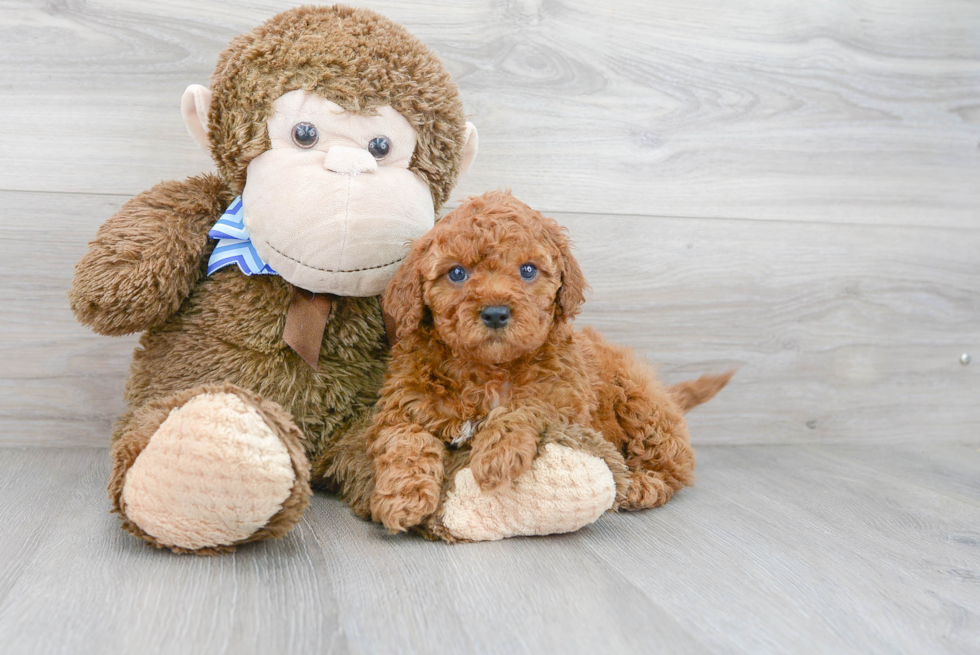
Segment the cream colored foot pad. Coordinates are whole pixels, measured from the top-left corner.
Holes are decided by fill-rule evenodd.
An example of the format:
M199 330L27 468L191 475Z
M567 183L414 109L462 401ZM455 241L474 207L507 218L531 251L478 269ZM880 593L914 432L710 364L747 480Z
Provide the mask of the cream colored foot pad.
M254 408L232 393L211 393L198 395L181 407L172 410L128 472L122 494L126 516L162 544L194 549L234 543L248 537L267 524L290 495L295 479L288 450Z
M444 504L443 525L457 538L479 541L496 540L510 536L555 534L574 531L594 521L614 504L616 489L612 473L602 459L556 444L547 444L544 452L534 461L530 470L512 485L490 493L481 492L470 469L463 469L455 476L455 490L448 495Z

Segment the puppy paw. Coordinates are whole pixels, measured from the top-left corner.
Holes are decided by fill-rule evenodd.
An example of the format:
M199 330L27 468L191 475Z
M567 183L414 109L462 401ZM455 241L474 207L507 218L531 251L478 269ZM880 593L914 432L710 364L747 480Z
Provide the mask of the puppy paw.
M479 440L475 440L470 467L475 480L480 489L485 492L495 490L517 479L529 469L537 452L537 433L527 427L510 427L491 435L478 435Z
M625 510L635 510L659 507L668 502L674 491L667 483L653 472L641 470L634 470L629 473L629 485L624 500L618 509Z
M433 478L421 478L407 484L403 482L396 487L381 480L372 496L370 506L372 519L382 523L390 533L403 532L420 523L437 510L441 489L440 481Z

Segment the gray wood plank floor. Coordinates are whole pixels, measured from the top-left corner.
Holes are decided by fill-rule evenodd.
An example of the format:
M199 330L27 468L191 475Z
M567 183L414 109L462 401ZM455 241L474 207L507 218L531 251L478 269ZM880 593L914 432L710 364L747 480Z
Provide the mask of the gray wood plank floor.
M571 535L452 546L408 536L389 537L378 526L357 520L334 498L318 495L304 521L283 540L245 547L229 557L180 557L148 547L123 533L109 514L104 485L109 463L104 449L0 449L0 650L5 653L417 653L467 652L474 653L977 653L980 639L980 438L958 445L909 445L885 449L858 445L712 446L699 448L699 483L663 508L634 514L606 515L591 527Z

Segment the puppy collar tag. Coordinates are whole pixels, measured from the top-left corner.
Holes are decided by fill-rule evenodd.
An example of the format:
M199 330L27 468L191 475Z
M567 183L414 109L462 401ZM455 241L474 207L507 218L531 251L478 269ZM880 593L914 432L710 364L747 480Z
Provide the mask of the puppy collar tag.
M476 428L479 422L474 423L472 420L467 420L461 428L460 434L451 440L449 447L453 449L456 449L460 447L470 439L472 438L476 431Z

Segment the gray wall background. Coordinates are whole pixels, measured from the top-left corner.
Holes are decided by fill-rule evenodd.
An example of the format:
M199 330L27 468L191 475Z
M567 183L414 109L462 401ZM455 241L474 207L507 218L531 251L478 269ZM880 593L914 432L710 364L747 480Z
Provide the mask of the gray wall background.
M739 366L730 389L690 417L695 444L962 442L980 429L980 6L966 1L687 1L376 0L361 2L401 22L427 42L450 67L481 136L481 155L457 189L456 199L501 186L569 227L594 293L581 319L646 356L668 381ZM107 445L111 422L122 409L121 392L135 338L97 337L75 323L65 301L73 266L100 224L129 197L159 181L208 171L212 165L183 129L178 102L187 83L205 83L226 41L293 2L95 1L6 2L0 10L0 445ZM974 355L973 365L959 364L963 352Z

